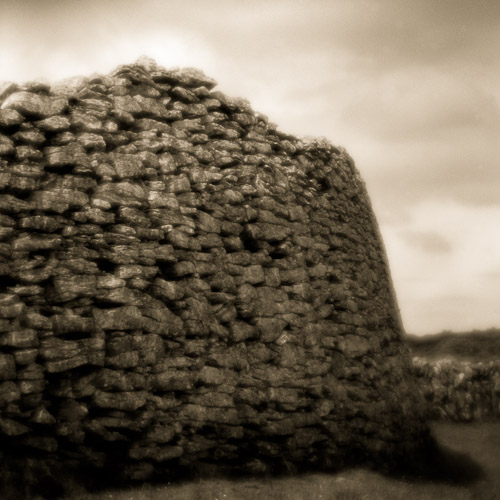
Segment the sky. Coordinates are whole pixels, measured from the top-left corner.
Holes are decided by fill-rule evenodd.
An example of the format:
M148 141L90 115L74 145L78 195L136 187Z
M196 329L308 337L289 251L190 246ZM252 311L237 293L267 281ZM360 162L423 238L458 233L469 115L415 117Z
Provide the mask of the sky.
M405 329L410 333L420 334L500 327L500 2L496 0L162 0L0 0L0 81L57 80L73 76L108 72L120 64L130 63L147 54L164 67L195 66L219 82L218 89L229 95L248 98L254 109L268 116L283 132L324 137L348 150L365 181L383 236Z

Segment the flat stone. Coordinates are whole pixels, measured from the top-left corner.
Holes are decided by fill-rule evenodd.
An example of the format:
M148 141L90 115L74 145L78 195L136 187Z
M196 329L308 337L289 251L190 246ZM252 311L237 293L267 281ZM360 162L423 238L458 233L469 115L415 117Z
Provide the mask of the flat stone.
M105 276L98 276L96 284L97 288L111 289L123 287L126 281L113 275L107 275Z
M78 143L86 150L103 151L106 149L106 142L101 135L95 133L87 132L83 132L78 134L76 138Z
M24 303L18 302L17 303L7 304L4 305L0 303L0 318L15 318L22 314L25 308Z
M175 370L156 374L153 381L154 386L157 390L166 391L186 391L192 389L193 385L193 377L189 372L179 371Z
M56 423L56 420L53 415L52 415L44 408L37 408L33 413L31 419L32 422L37 424L46 425L51 425Z
M156 99L142 96L140 95L136 95L132 98L140 105L140 109L139 116L149 116L155 118L166 118L167 114L167 111L164 105Z
M257 338L259 334L256 326L247 323L242 321L236 321L232 323L231 322L230 327L231 339L236 342L241 342L248 339L253 338Z
M85 333L90 334L94 332L94 323L93 318L80 316L75 314L55 314L50 319L51 327L56 334L79 333ZM95 277L93 276L85 283L79 283L79 277L74 277L73 285L70 280L69 288L73 290L73 294L77 296L84 294L91 296L94 292L95 282ZM57 286L61 286L60 282ZM76 282L76 288L74 283L74 282Z
M142 161L135 155L129 154L119 154L117 153L112 156L112 162L117 175L121 179L136 178L140 177L144 173L144 169Z
M168 70L170 71L163 70L152 73L152 79L156 82L165 82L174 85L181 85L190 88L195 87L204 87L211 91L217 84L215 80L207 76L201 71L195 68L183 68L176 70Z
M96 291L95 298L104 302L111 304L123 305L128 304L137 304L136 296L134 292L130 289L124 286L122 287Z
M43 159L43 153L31 145L18 145L15 152L16 158L19 162L26 162L30 160L35 161L39 161Z
M17 111L13 109L0 109L0 128L6 128L13 127L19 125L24 121L24 117Z
M12 249L15 251L24 251L33 252L43 250L52 250L58 248L62 245L62 237L58 235L37 235L29 234L16 238L12 243Z
M285 326L286 326L286 321L278 318L257 318L256 322L256 326L259 332L260 338L263 342L268 343L273 342L278 339L281 335Z
M98 133L102 133L104 129L103 122L99 119L87 113L72 111L70 115L71 126L81 132Z
M76 355L70 358L55 360L50 360L46 361L45 366L48 373L58 373L68 371L81 366L88 364L88 360L87 356L83 355Z
M18 143L24 143L29 144L34 146L38 146L46 141L45 135L36 129L29 129L27 130L21 130L17 132L12 136L14 140Z
M49 330L52 328L52 324L51 320L47 317L33 311L27 310L23 315L23 321L28 328L32 328L36 330Z
M205 385L219 385L223 384L226 380L225 371L218 368L208 366L204 366L199 372L197 378L199 382Z
M29 427L16 421L12 419L6 418L0 418L0 429L2 433L8 436L18 436L26 434L30 431Z
M71 124L70 120L64 116L52 116L36 122L35 121L35 125L41 130L51 132L59 132L67 130L70 128Z
M143 321L142 315L140 309L134 306L126 306L113 309L100 309L94 308L93 311L96 327L105 330L132 330L141 328Z
M15 382L9 381L0 384L0 407L4 406L15 401L19 400L21 396L19 389Z
M184 290L179 284L174 281L166 281L160 278L156 278L152 286L152 292L154 296L162 300L167 301L173 301L180 300L184 295Z
M142 109L140 104L134 99L130 96L126 95L127 96L114 96L114 105L116 109L123 111L132 115L140 113Z
M32 348L30 349L17 349L13 354L17 365L27 365L35 362L38 356L39 352L37 348Z
M199 211L197 215L198 215L198 228L202 231L209 233L215 233L220 234L221 230L221 222L212 216L203 211Z
M77 143L71 143L65 146L52 146L44 149L44 153L46 160L47 166L54 168L58 167L62 167L70 165L86 164L88 160L81 145Z
M153 460L160 463L168 461L182 456L184 452L183 448L180 446L156 446L141 447L137 446L132 447L129 452L129 457L135 460L142 460L146 459Z
M19 90L19 86L18 84L13 82L6 81L0 83L0 101L1 101L5 100L8 96L15 92Z
M16 369L14 359L12 355L8 354L0 354L0 380L13 380L16 376Z
M125 206L140 207L147 199L147 195L144 189L138 184L126 181L114 183L107 183L102 185L97 188L91 199L92 204L96 199L106 201L113 206Z
M22 176L12 175L9 184L9 188L14 191L27 193L28 194L36 189L37 185L37 180L33 178L27 177Z
M96 277L92 275L71 275L69 276L56 276L53 280L54 293L51 297L53 301L62 302L66 302L74 299L78 297L91 297L95 295L96 291Z
M96 391L93 397L95 405L100 408L107 408L130 412L138 409L145 405L147 394L143 391L127 391L115 393L100 391Z
M6 136L0 134L0 156L7 156L12 155L15 151L14 143L11 139Z
M252 284L262 283L265 279L265 274L262 266L258 265L251 265L243 269L243 273L242 277L245 282Z
M190 192L191 185L188 178L184 175L179 175L181 176L174 177L166 183L166 191L169 193L173 193L177 194L186 192Z
M22 212L29 211L31 207L30 203L24 200L22 200L14 196L5 194L0 194L0 212L7 213L16 214Z
M58 408L57 415L58 418L67 421L79 421L86 417L89 412L87 407L83 404L72 399L68 399L60 404Z
M68 106L68 100L64 97L52 97L44 95L36 94L30 92L20 91L12 94L4 101L0 107L2 109L14 109L24 116L33 117L44 118L55 115L61 114Z
M127 352L121 353L111 356L106 356L105 361L105 365L117 369L126 369L135 368L139 366L139 362L140 358L139 353L135 351L131 351Z
M8 332L0 335L0 345L8 347L23 348L27 348L34 347L38 346L38 336L36 331L31 329L23 329L25 330L20 330Z
M147 435L147 440L154 443L167 443L171 441L175 436L178 432L175 426L167 425L158 425L149 431Z

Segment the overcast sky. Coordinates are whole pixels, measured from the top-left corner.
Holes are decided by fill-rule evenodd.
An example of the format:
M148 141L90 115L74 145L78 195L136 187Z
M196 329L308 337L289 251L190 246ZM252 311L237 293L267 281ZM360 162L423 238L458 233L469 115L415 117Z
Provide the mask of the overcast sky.
M196 66L218 81L222 92L249 99L254 109L265 114L285 132L322 136L350 151L367 185L385 242L405 327L409 333L432 333L447 329L459 331L500 326L500 1L496 0L198 0L74 0L0 0L0 80L56 79L109 71L119 64L133 62L144 53L164 66Z

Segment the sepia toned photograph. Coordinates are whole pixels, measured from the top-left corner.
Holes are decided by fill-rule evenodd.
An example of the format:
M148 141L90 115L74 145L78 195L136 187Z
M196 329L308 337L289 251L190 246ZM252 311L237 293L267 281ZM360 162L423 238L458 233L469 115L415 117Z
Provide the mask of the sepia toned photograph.
M0 499L17 500L500 500L500 23L500 2L485 0L0 0Z

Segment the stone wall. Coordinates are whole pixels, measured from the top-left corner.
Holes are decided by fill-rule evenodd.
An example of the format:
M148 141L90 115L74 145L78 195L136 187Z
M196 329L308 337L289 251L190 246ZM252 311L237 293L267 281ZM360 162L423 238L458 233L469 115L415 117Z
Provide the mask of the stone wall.
M500 361L480 362L463 361L452 359L447 359L432 361L417 357L413 359L417 378L426 399L430 418L457 421L465 421L495 419L500 417Z
M304 141L283 133L242 99L232 99L212 89L216 83L196 70L165 70L147 61L119 68L107 76L95 76L56 86L37 83L3 85L0 91L0 436L5 448L69 463L83 463L130 478L144 479L154 474L215 463L249 471L306 466L324 468L356 461L394 463L410 455L427 439L423 402L410 370L410 354L401 339L401 326L378 229L363 184L348 154L322 140Z

